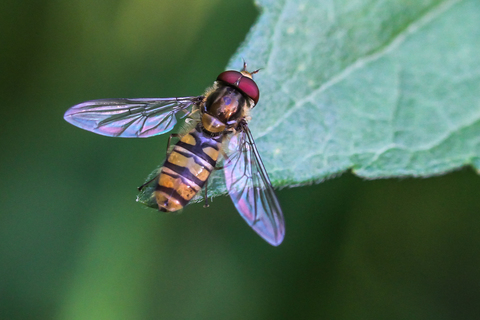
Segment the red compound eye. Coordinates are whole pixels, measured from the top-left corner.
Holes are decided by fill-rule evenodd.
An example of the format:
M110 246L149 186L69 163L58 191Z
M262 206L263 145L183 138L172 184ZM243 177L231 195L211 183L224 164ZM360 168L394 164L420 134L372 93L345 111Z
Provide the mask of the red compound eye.
M231 71L226 71L220 74L217 78L217 80L223 81L227 83L236 87L253 100L256 105L259 99L259 90L254 80L248 77L244 76L241 72L237 71L229 70Z

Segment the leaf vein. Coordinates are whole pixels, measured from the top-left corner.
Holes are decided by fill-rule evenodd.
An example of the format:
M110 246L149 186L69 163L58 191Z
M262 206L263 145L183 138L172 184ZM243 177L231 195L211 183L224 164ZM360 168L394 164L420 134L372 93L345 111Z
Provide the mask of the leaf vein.
M286 120L290 119L291 115L303 106L307 102L311 101L314 96L325 91L329 88L343 80L352 73L370 63L379 59L397 48L406 40L409 35L416 33L420 29L438 17L449 9L454 5L465 0L447 0L442 2L426 13L421 17L408 25L403 32L400 33L387 44L380 49L364 57L361 57L356 60L337 74L302 99L298 100L294 105L271 125L262 132L259 132L256 136L257 140L268 134ZM268 59L270 61L271 56L275 49L275 43L274 43ZM275 40L279 28L276 26L273 38ZM286 6L284 6L277 22L278 24Z

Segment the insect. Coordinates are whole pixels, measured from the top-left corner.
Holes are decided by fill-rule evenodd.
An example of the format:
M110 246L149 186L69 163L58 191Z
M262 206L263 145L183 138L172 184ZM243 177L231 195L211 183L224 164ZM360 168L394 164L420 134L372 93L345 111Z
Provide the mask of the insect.
M106 99L88 101L71 107L64 115L65 120L78 127L104 136L131 138L146 138L171 131L175 125L180 114L188 116L186 121L188 129L184 134L171 134L169 144L172 137L178 137L179 141L171 148L167 147L167 157L156 178L143 185L156 181L155 197L160 211L173 212L182 209L201 189L205 187L205 200L207 204L207 186L210 175L215 169L223 169L228 192L237 210L247 223L262 237L272 245L277 246L283 241L285 231L283 213L257 149L251 132L248 127L249 111L255 107L259 99L259 89L252 76L260 70L248 72L246 62L241 71L231 70L223 72L219 75L211 88L207 89L204 95L197 96L170 98ZM215 168L219 157L224 157L224 168Z

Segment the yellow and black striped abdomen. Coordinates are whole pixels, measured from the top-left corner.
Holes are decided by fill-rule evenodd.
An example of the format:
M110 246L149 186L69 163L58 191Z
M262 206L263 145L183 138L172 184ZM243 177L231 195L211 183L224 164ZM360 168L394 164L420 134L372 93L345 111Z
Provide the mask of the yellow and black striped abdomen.
M160 211L171 212L182 209L204 186L215 166L217 162L222 136L212 137L204 133L198 126L183 137L174 147L172 151L169 155L160 171L158 182L155 192L156 199Z

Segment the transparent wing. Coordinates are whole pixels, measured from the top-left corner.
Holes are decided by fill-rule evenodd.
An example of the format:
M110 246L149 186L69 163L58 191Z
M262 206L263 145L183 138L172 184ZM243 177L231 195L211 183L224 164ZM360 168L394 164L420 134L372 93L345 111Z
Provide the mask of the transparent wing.
M134 138L138 137L142 138L162 134L171 130L175 125L177 120L175 114L180 111L188 109L193 105L201 102L203 97L164 98L115 99L104 99L88 101L71 107L64 115L64 119L68 122L80 128L102 135L116 137Z
M245 122L241 127L241 131L231 137L228 147L231 152L227 160L225 160L224 167L227 189L234 204L241 215L252 228L262 237L272 245L277 246L283 241L285 230L283 214L267 173L264 167L250 131Z

